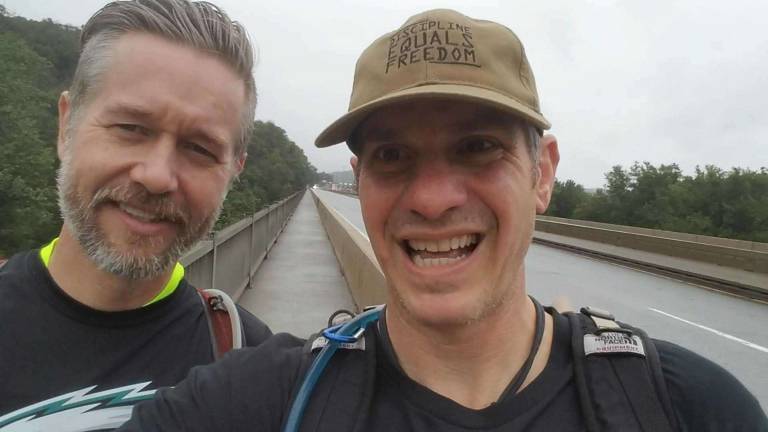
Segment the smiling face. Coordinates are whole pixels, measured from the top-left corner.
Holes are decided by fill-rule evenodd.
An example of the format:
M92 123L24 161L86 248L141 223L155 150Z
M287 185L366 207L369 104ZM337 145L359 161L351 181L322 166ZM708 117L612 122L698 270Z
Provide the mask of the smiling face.
M209 231L216 219L232 178L242 167L243 158L235 155L234 149L245 99L245 84L226 64L212 55L147 34L128 33L116 42L102 81L87 105L81 107L70 129L66 132L71 108L66 94L59 101L60 117L59 155L62 163L59 175L59 200L66 227L98 267L116 275L133 279L146 279L158 276L169 269L181 254Z
M484 319L512 297L524 295L524 257L530 243L536 214L545 210L548 203L558 157L556 141L549 135L542 139L537 166L532 161L520 123L507 114L465 102L432 100L399 104L380 109L361 125L357 133L360 153L355 166L364 221L375 253L388 280L392 301L388 306L399 308L420 322L433 325L458 324Z

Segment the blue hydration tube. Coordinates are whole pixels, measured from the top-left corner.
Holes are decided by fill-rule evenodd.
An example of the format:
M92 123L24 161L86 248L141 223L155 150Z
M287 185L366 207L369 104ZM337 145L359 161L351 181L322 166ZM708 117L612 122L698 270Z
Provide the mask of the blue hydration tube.
M305 409L309 401L314 388L331 358L342 343L353 343L359 340L368 326L379 319L384 306L382 305L368 310L356 316L348 322L325 329L322 334L329 341L313 362L304 379L290 410L286 424L283 432L298 432Z

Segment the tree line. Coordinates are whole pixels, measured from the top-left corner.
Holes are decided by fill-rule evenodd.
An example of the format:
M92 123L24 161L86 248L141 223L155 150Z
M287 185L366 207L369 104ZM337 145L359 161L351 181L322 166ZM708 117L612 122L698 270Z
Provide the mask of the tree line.
M12 15L0 4L0 259L17 251L41 246L57 234L61 224L57 202L55 175L58 164L56 153L57 119L57 102L59 94L69 86L76 67L79 54L79 28L56 23L49 19L38 21ZM248 145L248 159L244 170L228 195L217 228L230 224L315 182L318 174L301 149L289 139L284 130L270 122L255 121L253 134Z
M736 168L725 170L714 166L696 167L694 175L684 175L677 164L663 164L656 166L648 162L636 163L627 169L616 165L605 175L606 185L594 193L586 192L584 187L571 180L556 182L547 215L648 228L768 243L768 169L755 170Z

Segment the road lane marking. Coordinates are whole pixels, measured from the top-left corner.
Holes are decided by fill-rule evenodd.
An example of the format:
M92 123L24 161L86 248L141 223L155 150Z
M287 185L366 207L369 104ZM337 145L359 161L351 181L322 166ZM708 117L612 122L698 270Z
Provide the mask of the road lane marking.
M703 325L692 322L660 310L653 308L647 308L650 310L688 324L702 329L723 337L737 342L762 352L768 353L768 348L759 345L749 341L742 339Z

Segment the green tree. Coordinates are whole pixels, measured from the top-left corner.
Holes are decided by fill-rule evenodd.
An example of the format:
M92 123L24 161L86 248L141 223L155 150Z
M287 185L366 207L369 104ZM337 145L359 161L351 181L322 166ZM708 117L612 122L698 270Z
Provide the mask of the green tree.
M285 131L271 122L256 121L247 149L248 155L244 169L227 198L217 227L223 227L237 221L267 205L285 198L291 194L315 183L318 177L317 171L308 161L302 149L289 139Z
M551 200L546 214L552 216L567 218L574 218L576 210L579 206L583 206L589 198L589 194L584 189L582 185L578 184L574 181L570 179L564 182L556 180L554 186Z
M52 100L50 92L45 91L52 79L50 62L35 53L19 36L8 33L0 33L0 144L0 226L0 255L8 255L17 250L38 246L55 234L58 223L54 177L55 159L53 144L46 139L43 131L53 123L51 104Z

